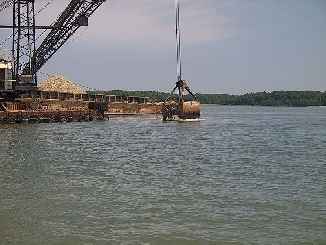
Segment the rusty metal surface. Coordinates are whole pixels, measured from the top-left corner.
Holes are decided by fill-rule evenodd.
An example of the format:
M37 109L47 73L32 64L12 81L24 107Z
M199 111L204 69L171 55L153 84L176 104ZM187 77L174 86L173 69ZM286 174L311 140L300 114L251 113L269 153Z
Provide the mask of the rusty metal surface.
M114 102L112 103L108 103L108 111L107 109L108 114L115 115L132 115L153 114L161 114L162 103L134 103L118 102Z
M4 101L0 102L0 123L40 122L49 122L72 121L84 121L100 119L104 119L110 115L132 115L155 114L160 114L161 112L162 103L138 103L136 102L128 103L128 101L120 102L108 102L104 100L92 101L85 101L81 99L76 99L70 98L65 100L44 98L25 98L17 98L15 102Z
M86 121L101 120L106 120L109 118L105 118L103 114L96 110L39 110L35 111L31 110L30 111L24 110L9 110L7 111L0 111L0 123L24 123L22 122L30 123L41 122L39 123L58 122Z
M163 104L162 109L163 120L166 121L182 120L191 119L199 119L200 115L200 102L196 101L183 102L179 104L174 101L168 101Z
M183 102L182 107L182 111L183 119L195 119L200 117L200 102L194 101L189 101L187 102Z

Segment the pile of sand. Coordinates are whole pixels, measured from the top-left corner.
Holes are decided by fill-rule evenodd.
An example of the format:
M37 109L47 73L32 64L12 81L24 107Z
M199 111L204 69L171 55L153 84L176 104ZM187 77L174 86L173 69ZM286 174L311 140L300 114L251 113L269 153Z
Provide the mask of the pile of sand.
M64 77L59 75L53 75L38 85L39 90L42 91L60 92L63 93L82 94L86 94L86 92L80 88L75 84L71 81Z

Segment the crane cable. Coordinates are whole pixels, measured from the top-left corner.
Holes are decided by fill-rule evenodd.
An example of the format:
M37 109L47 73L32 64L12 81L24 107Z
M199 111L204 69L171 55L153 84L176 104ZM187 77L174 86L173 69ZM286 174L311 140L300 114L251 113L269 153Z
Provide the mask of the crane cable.
M73 83L80 87L82 87L90 91L101 91L101 90L93 88L83 85L75 83ZM50 77L53 76L45 72L39 71L40 73L47 76L48 77Z
M47 4L38 11L34 16L38 15L41 12L47 7L49 7L47 6L55 0L50 0ZM12 4L13 1L11 0L6 0L6 1L1 3L0 6L1 7L0 11L5 8L2 8L2 6L7 2L11 1L11 2L7 7L11 6L9 5ZM13 35L12 33L11 35L6 38L0 45L1 46L7 41L14 36ZM38 40L40 36L41 37L46 31L46 30L37 38L35 39ZM17 30L16 31L17 33Z
M63 44L66 45L72 43L74 41L84 33L88 28L88 25L82 32L70 41ZM45 34L47 30L45 30L35 39L37 40ZM58 16L51 24L51 26L57 21L60 16ZM51 0L43 9L49 4L53 1L55 0ZM41 10L38 12L39 13Z
M50 4L55 0L50 0L49 2L36 13L35 16L37 15L41 12Z
M12 34L6 38L0 45L0 47L8 40L14 35Z
M13 2L13 0L6 0L0 3L0 11L1 11L9 7ZM1 46L9 39L13 36L12 34L4 40L0 45Z
M181 46L180 29L180 22L179 5L179 0L175 0L176 14L176 46L177 64L177 68L178 82L181 78L181 74L182 76L181 69Z
M74 41L84 33L88 28L88 25L84 30L70 41L65 43L64 45L66 45L72 43Z

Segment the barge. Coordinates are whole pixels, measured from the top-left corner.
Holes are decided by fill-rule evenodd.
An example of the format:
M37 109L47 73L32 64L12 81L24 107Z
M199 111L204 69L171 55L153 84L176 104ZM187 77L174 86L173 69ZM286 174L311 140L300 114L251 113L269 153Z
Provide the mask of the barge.
M81 121L108 120L110 115L133 115L156 114L161 114L162 103L154 103L148 97L122 96L98 94L79 94L61 93L41 91L30 91L21 94L14 99L11 93L4 93L2 90L2 98L0 98L0 123L47 122L62 122Z
M0 53L0 123L21 123L26 122L30 123L39 122L63 122L82 121L107 120L110 115L131 115L154 114L160 114L162 106L160 103L154 103L149 97L123 96L111 95L87 93L65 78L57 75L51 77L42 83L40 87L34 85L32 89L30 83L22 81L18 82L13 78L13 70L12 59L5 50L1 50L6 52Z

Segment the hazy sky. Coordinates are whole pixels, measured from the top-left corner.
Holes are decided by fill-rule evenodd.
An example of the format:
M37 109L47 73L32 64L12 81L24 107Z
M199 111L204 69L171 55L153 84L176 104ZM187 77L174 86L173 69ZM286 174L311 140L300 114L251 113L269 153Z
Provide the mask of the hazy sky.
M182 68L183 76L194 93L219 93L240 94L251 92L281 90L326 90L326 0L180 0L181 14ZM56 74L63 75L77 84L101 90L115 89L169 91L173 88L177 79L175 41L175 11L174 0L108 0L90 17L88 29L82 26L74 37L79 37L65 45L45 64L41 71L51 75ZM70 0L54 0L36 18L37 25L49 25L64 9ZM12 8L0 11L0 24L11 24ZM10 30L0 29L0 43L10 35ZM37 0L36 10L41 9L49 0ZM10 49L12 43L8 40L0 47ZM39 81L46 80L46 76L39 73Z

